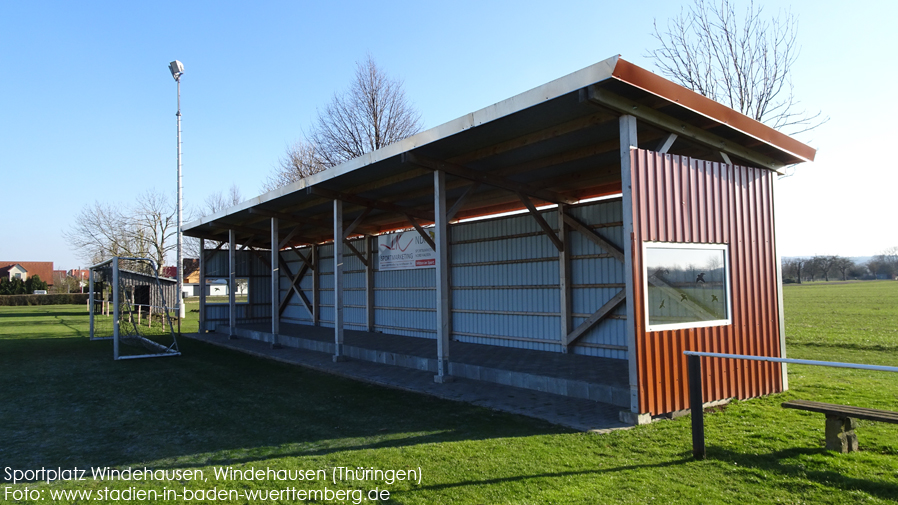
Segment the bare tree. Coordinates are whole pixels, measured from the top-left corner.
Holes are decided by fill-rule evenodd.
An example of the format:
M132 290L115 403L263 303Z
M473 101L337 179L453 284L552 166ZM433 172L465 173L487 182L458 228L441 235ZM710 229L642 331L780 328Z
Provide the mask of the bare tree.
M402 81L389 77L377 64L369 54L363 62L356 62L355 77L346 91L335 93L329 104L319 110L310 133L289 147L273 173L263 185L264 189L269 191L376 150L418 133L423 128L420 114L409 101L405 94Z
M201 216L209 215L222 210L235 206L243 201L243 197L239 188L235 182L230 187L227 192L219 191L211 194L207 196L202 207L197 213Z
M782 12L768 20L762 17L763 8L750 2L743 16L738 16L730 0L694 0L693 5L668 21L666 32L660 29L656 20L654 24L654 36L662 46L648 53L663 75L682 85L774 128L793 135L815 128L829 120L820 113L811 114L799 109L799 101L794 97L791 70L800 52L796 41L798 20L788 11Z
M96 263L113 256L150 257L160 266L165 264L165 256L176 247L176 207L167 196L153 189L145 192L138 196L133 207L127 207L113 203L104 204L96 202L91 206L85 206L76 217L74 226L63 234L85 261Z
M422 126L420 114L409 102L402 87L402 81L390 78L375 62L370 53L363 62L356 62L355 79L343 94L335 94L331 101L323 110L319 110L311 138L317 150L316 154L326 166L333 166L386 146L420 132Z
M813 257L810 261L816 271L824 276L824 280L828 282L829 280L828 276L830 272L836 264L838 260L837 256L818 255Z
M279 165L263 185L264 191L270 191L282 187L314 174L322 171L327 168L323 161L318 157L315 145L303 140L299 140L288 148L284 156L279 161Z
M200 207L192 206L189 212L190 216L187 220L194 220L234 206L244 201L243 196L238 185L234 183L225 191L218 191L208 195L204 200ZM183 238L184 258L199 258L200 252L200 243L199 239L192 237L186 236Z
M151 190L143 193L137 197L135 205L130 214L131 227L135 233L139 234L146 243L147 256L155 261L157 266L165 265L165 257L170 251L174 251L177 245L177 210L166 194Z
M849 271L856 266L853 260L845 257L840 256L836 256L835 259L834 267L840 272L842 280L846 281L848 278Z

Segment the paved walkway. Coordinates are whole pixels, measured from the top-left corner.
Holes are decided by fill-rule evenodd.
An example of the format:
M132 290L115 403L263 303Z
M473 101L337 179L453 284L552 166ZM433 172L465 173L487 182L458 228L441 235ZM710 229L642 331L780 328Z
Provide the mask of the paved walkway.
M568 397L537 391L467 379L457 379L452 383L438 384L433 381L433 373L402 367L357 360L335 363L329 354L294 348L271 349L268 343L250 339L229 340L226 335L215 333L201 334L185 334L186 337L260 357L302 366L323 372L393 388L421 393L445 399L465 402L493 409L536 418L582 431L604 432L629 427L618 419L620 407L585 399Z

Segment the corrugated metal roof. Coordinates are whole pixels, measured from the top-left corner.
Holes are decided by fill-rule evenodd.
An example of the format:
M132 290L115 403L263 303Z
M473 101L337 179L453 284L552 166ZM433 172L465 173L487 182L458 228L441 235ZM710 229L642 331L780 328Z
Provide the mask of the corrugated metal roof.
M716 157L719 150L727 151L736 163L773 169L814 158L814 150L757 122L627 62L616 56L376 151L188 224L185 235L225 241L229 227L236 230L239 242L253 241L257 246L270 243L269 218L279 217L282 237L292 232L291 245L332 240L332 199L343 199L344 217L349 223L370 207L369 213L357 232L374 234L411 226L406 214L424 223L433 221L433 169L446 170L449 206L476 181L483 183L468 195L456 219L524 208L516 192L528 193L536 204L567 202L620 192L618 119L623 107L638 116L640 147L653 148L671 132L681 135L669 153L702 158Z

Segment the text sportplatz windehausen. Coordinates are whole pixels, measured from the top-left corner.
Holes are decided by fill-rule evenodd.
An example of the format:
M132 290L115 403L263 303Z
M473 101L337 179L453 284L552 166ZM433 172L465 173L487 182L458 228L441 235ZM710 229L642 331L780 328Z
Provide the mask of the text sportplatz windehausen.
M105 488L106 500L120 494L151 500L186 499L189 493L191 499L209 498L208 493L214 493L215 499L232 498L275 498L264 491L266 497L230 496L250 492L216 487L212 490L197 484L209 482L209 476L219 483L252 481L259 482L269 482L279 489L270 491L286 499L285 492L293 499L302 500L324 498L329 501L333 498L353 501L357 504L373 492L378 500L389 499L389 491L381 488L371 489L365 494L360 490L332 490L281 488L288 483L304 483L317 486L324 484L361 486L391 485L401 481L420 485L422 481L422 471L421 467L408 469L386 469L371 467L348 467L340 466L323 469L293 469L220 466L211 468L211 476L207 469L171 469L91 467L20 469L9 467L3 469L4 482L13 484L41 482L115 481L171 483L177 483L189 486L181 489L167 487L161 490L129 488L124 490ZM15 493L11 498L44 499L44 490L33 489L18 489L6 486L3 493ZM99 490L99 496L103 496L104 490Z

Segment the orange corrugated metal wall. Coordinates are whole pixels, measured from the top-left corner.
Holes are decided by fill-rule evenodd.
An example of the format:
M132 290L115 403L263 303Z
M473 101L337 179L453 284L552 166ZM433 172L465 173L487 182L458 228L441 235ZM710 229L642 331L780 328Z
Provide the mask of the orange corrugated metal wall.
M689 350L769 356L781 356L779 332L773 216L772 171L755 168L729 165L636 149L631 151L631 178L634 232L633 236L636 349L639 386L639 411L659 414L688 408L688 387L684 351ZM732 306L732 325L653 332L646 332L642 259L643 241L729 244ZM702 358L705 401L735 397L746 398L782 391L781 366L772 363Z

